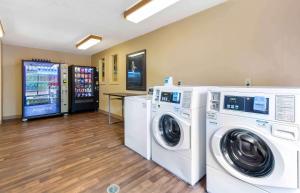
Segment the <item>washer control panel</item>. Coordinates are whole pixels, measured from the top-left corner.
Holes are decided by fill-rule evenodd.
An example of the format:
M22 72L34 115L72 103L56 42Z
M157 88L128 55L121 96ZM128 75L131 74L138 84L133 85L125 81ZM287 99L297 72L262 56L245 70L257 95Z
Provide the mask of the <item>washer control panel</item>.
M161 95L160 101L165 102L171 103L180 104L181 98L181 93L179 92L162 92Z
M259 96L255 97L239 96L224 96L224 109L228 110L239 111L254 113L263 114L269 114L269 98Z

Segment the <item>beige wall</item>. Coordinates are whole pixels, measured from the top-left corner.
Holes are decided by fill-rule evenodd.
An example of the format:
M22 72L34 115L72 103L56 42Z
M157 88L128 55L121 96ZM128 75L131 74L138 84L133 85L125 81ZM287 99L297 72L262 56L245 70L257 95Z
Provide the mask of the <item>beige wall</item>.
M99 59L105 56L111 61L111 55L118 54L120 66L120 85L100 85L100 108L107 111L107 97L103 97L103 92L114 92L125 91L125 72L126 54L143 49L147 49L147 79L148 87L162 84L164 76L173 76L175 81L182 80L185 84L194 85L243 85L246 78L251 78L254 85L300 86L300 78L298 72L300 68L300 22L298 22L300 4L300 0L230 0L226 3L190 17L142 36L113 47L90 57L45 50L26 48L2 44L3 104L3 118L21 116L21 60L36 58L50 59L57 62L84 65L93 65L98 66ZM118 100L113 103L113 112L119 114L121 110Z
M0 125L2 122L2 42L0 38Z
M251 78L254 85L300 86L300 21L300 0L231 0L217 7L213 8L147 34L116 46L92 56L92 65L98 65L98 60L105 55L109 57L113 54L118 54L121 67L121 85L117 86L109 85L100 87L101 92L101 109L107 109L106 97L102 93L108 91L125 91L125 68L126 54L139 50L147 49L147 77L148 87L162 84L164 76L173 76L175 81L182 80L185 84L196 85L243 85L246 78ZM114 103L114 113L121 113L119 105Z
M24 59L30 59L34 58L39 59L48 59L55 62L71 64L82 65L91 65L91 56L77 55L67 53L52 51L37 49L21 47L3 44L2 50L3 52L3 119L11 118L20 117L22 113L22 68L21 61Z

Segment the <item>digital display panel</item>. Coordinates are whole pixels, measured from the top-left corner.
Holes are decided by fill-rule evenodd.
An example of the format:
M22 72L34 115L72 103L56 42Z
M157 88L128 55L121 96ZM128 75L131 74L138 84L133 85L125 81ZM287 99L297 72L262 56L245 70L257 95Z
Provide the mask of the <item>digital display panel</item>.
M245 101L244 97L229 96L225 96L224 108L227 109L240 111L244 111L245 109Z
M175 91L172 95L172 102L176 103L180 103L180 93L176 92Z
M262 114L269 114L269 98L257 96L255 97L254 97L234 96L225 96L224 101L224 109L238 111L248 112Z
M254 97L254 101L253 108L254 111L265 112L267 109L267 98L263 97Z
M176 92L162 92L161 95L161 100L162 102L166 102L180 104L181 94L182 93Z
M126 81L126 89L129 90L146 90L146 50L142 50L144 51L141 51L133 53L127 55L126 66L126 76L127 74Z

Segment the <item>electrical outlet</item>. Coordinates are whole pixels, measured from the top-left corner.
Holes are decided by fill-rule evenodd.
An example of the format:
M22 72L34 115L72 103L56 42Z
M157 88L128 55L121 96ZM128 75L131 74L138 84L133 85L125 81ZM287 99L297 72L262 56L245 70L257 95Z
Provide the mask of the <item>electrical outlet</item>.
M246 78L248 79L245 79L245 86L249 87L252 86L252 80L250 78Z

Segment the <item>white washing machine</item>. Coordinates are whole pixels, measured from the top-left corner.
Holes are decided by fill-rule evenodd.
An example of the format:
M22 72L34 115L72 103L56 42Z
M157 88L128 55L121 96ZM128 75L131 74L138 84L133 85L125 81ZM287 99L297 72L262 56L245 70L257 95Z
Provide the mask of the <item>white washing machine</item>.
M152 160L171 172L189 184L193 185L199 181L205 174L205 127L206 107L207 87L187 87L164 86L160 87L154 87L154 92L152 102Z
M207 118L207 191L210 193L222 193L226 192L235 193L300 193L299 184L300 184L299 175L300 160L299 153L300 148L299 137L300 109L300 89L258 88L225 88L211 89L208 93Z

